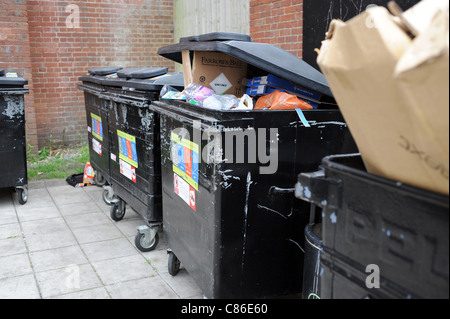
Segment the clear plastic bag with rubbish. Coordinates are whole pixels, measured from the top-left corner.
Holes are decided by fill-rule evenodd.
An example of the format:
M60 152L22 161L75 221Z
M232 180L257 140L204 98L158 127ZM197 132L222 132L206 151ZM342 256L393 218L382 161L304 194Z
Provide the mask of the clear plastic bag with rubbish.
M160 92L160 99L182 100L185 100L186 98L183 93L177 90L169 85L164 85Z
M203 103L203 107L210 109L222 111L230 110L237 107L240 101L236 96L232 95L221 95L213 94L205 99Z
M195 83L192 83L186 87L183 93L189 103L195 105L209 109L214 110L220 111L237 110L249 110L253 109L253 105L252 100L249 96L245 95L243 99L240 99L233 95L219 95L215 93L212 89L207 88ZM246 98L244 102L245 96Z
M202 86L198 84L194 83L192 83L187 86L183 92L184 96L185 96L187 101L192 104L202 106L205 99L214 94L215 94L213 90Z

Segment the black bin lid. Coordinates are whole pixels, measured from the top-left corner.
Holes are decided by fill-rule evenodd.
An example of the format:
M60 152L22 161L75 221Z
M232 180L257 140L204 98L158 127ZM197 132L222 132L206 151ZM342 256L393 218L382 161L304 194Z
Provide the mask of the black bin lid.
M5 72L2 68L0 71L0 89L3 87L9 87L9 88L13 87L17 87L22 88L23 86L28 84L28 81L26 80L22 77L16 72L13 71L9 72Z
M165 67L142 67L140 68L131 68L122 70L116 74L118 74L119 78L134 79L146 79L155 77L163 75L167 73L169 68Z
M128 88L132 88L136 90L158 92L161 90L164 85L169 85L179 90L184 90L184 77L183 73L167 73L160 76L155 77L148 79L135 79L115 78L105 79L104 85L108 87L117 87L122 88L126 87Z
M274 45L269 44L239 41L208 41L202 42L188 41L184 41L177 44L160 48L158 54L176 62L182 63L182 51L186 50L193 51L208 51L225 53L238 59L268 74L272 74L283 79L289 80L294 84L327 96L333 97L331 90L323 74L298 57Z
M88 70L88 74L84 75L79 78L79 81L84 82L93 83L99 85L103 85L104 80L105 80L107 75L112 75L123 69L122 67L112 67L108 66L110 67L104 67L92 68Z
M244 34L227 32L215 32L206 34L181 38L179 42L198 42L219 41L234 41L253 42L252 38L248 35Z
M88 72L90 75L99 76L104 76L113 74L123 69L122 67L101 67L97 68L89 69Z

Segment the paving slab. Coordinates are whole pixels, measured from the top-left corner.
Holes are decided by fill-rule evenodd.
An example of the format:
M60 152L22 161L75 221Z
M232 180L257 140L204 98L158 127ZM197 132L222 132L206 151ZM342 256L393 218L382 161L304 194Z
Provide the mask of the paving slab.
M142 218L128 206L125 218L120 222L112 221L109 215L110 207L106 205L101 197L104 189L94 186L75 188L69 185L63 180L29 181L29 198L26 205L19 205L15 191L0 190L0 299L169 299L202 298L201 290L183 268L177 277L170 277L167 268L167 245L161 228L159 233L160 239L158 247L152 252L142 253L134 246L134 238L137 233L136 227L145 224Z

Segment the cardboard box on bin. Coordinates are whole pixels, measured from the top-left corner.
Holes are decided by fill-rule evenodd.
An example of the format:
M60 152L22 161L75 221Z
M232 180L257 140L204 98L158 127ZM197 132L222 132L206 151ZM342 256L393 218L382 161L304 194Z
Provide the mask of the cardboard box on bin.
M227 54L218 52L195 51L192 63L191 65L190 55L185 53L183 55L183 67L185 75L185 86L193 82L212 89L218 94L231 94L240 97L246 92L246 88L243 84L243 80L247 74L247 64Z
M337 20L333 21L319 54L318 63L328 82L361 153L368 171L373 174L443 194L449 194L449 17L448 0L424 0L398 18L382 7L374 7L345 23Z

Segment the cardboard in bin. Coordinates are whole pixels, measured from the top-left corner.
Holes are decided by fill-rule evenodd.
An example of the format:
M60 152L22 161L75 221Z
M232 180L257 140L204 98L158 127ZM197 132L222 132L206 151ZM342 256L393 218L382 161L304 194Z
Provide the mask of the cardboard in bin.
M197 83L214 90L218 94L231 94L240 97L245 93L245 86L243 86L243 80L247 74L247 63L244 62L225 53L216 52L196 51L193 55L192 65L190 59L190 54L184 53L183 56L183 69L185 76L185 88L192 82Z
M195 52L223 53L228 55L242 62L247 64L247 78L266 76L272 74L279 78L288 80L294 85L302 87L317 94L323 95L324 99L330 99L334 102L333 96L326 80L322 73L318 71L298 57L272 44L230 40L232 41L180 41L179 43L164 47L158 49L158 54L164 57L179 63L183 63L183 68L186 79L185 86L196 80L188 76L193 75L191 71L193 67L191 60ZM191 55L191 59L187 58Z
M375 7L346 22L334 20L319 53L318 63L330 86L336 100L362 155L367 169L370 173L440 193L449 194L449 56L448 1L438 0L424 0L400 17L400 20L383 7ZM410 36L416 32L417 37Z

